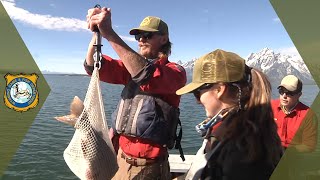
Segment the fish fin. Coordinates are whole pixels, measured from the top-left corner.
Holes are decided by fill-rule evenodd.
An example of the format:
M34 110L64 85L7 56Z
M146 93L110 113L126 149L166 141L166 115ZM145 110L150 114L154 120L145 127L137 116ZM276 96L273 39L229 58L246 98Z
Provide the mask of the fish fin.
M71 115L67 115L65 116L55 117L55 119L59 121L70 125L73 126L75 125L78 119L77 117L69 116Z
M70 114L74 115L75 116L80 116L84 108L84 105L81 99L77 96L76 95L70 105Z

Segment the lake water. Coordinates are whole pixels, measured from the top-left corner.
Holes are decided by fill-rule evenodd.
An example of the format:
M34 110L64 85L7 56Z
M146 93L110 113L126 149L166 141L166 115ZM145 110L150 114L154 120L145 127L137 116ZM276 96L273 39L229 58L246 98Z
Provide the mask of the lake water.
M72 138L74 132L74 128L57 121L52 117L69 114L69 106L74 96L78 96L83 100L87 90L90 78L86 76L50 75L44 75L51 88L51 92L34 122L9 166L2 179L5 180L18 180L22 179L27 180L45 180L78 179L69 169L63 158L63 152ZM202 140L196 132L194 126L205 118L203 108L195 102L193 95L188 94L181 97L181 118L183 129L183 134L182 145L185 154L194 154L201 145ZM117 85L113 85L102 83L102 88L107 119L110 120L111 114L119 99L123 86ZM303 96L300 100L309 106L319 92L318 88L314 85L304 85ZM277 98L278 94L275 88L273 97ZM179 153L175 149L169 153Z

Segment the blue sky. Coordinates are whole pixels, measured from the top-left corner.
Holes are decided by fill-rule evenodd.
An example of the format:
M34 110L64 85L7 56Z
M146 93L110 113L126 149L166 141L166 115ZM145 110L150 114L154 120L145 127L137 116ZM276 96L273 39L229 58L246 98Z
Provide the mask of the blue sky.
M169 59L173 61L187 61L201 56L218 48L234 52L245 58L252 52L257 52L266 47L270 48L277 52L283 52L289 54L297 54L296 49L268 0L223 0L202 0L198 1L184 0L163 0L159 1L145 0L74 0L1 0L8 13L29 50L41 70L74 73L86 73L83 69L83 63L92 33L86 29L86 18L87 10L97 4L111 8L113 28L133 49L137 50L137 42L128 33L131 28L138 27L144 17L149 15L161 17L169 25L170 40L173 44L172 53ZM104 39L102 52L116 58L118 57Z

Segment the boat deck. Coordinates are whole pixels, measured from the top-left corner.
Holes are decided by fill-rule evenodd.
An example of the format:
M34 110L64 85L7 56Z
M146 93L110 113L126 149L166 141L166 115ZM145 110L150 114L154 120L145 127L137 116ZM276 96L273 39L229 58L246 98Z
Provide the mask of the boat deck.
M169 154L169 160L168 158L170 165L170 171L174 179L181 179L178 177L184 174L188 171L190 167L192 162L195 155L185 155L185 161L182 161L180 154Z

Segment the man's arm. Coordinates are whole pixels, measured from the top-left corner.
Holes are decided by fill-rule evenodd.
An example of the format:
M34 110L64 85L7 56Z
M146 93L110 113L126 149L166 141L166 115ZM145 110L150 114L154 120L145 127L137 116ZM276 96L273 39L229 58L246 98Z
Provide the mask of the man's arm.
M133 77L140 72L142 68L146 65L147 61L147 60L140 55L129 47L114 31L112 28L111 21L111 9L109 8L103 8L101 9L95 8L88 11L87 19L88 23L88 28L92 30L97 26L102 36L107 39L110 44L115 51L123 62L126 68L131 75L131 77ZM93 52L92 54L92 50L90 50L89 52L88 50L87 58L92 58ZM87 59L88 63L92 63L92 59ZM92 40L90 44L95 42ZM91 49L93 49L92 46Z
M120 58L123 62L126 68L131 75L133 77L139 73L144 67L147 63L147 60L136 52L131 49L113 30L106 38L109 42Z

